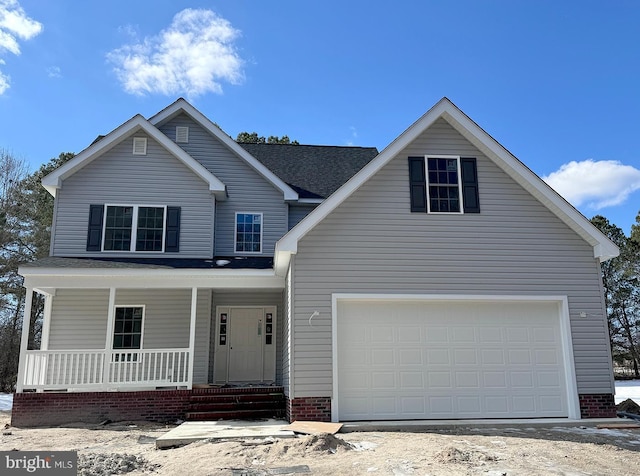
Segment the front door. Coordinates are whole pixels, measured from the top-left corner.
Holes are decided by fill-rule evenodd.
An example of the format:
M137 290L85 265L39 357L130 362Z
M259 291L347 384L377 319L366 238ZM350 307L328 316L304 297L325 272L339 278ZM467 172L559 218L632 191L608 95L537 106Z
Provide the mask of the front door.
M228 330L228 350L229 354L228 367L228 380L232 382L263 381L263 366L264 312L262 308L232 308L229 313Z

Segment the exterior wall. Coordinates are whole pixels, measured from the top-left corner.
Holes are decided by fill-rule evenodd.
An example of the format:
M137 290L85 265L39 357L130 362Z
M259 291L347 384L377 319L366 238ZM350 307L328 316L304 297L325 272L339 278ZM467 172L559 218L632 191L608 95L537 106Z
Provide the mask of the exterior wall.
M287 274L284 295L284 310L282 330L281 332L282 338L282 383L285 395L288 396L291 394L290 380L291 364L290 356L291 352L291 329L292 307L292 273L290 268Z
M332 391L332 372L331 293L376 293L531 295L568 295L579 394L614 394L607 327L602 298L599 265L590 246L443 120L439 120L337 208L300 241L293 266L294 276L294 398L330 396ZM459 215L410 213L407 157L425 154L451 154L477 158L481 213ZM316 309L320 314L309 327L308 318ZM580 312L586 312L588 318L579 318Z
M129 420L138 421L143 420L161 422L173 422L183 418L189 406L189 399L192 394L190 390L171 390L167 391L104 392L60 393L18 393L14 394L11 424L16 427L30 427L45 426L49 427L77 422L97 424L106 420L117 421Z
M207 184L157 143L148 137L147 156L132 155L133 139L129 137L64 181L56 200L51 254L55 256L114 257L126 256L200 258L209 258L213 256L213 229L214 197L210 194ZM86 252L89 211L89 204L136 204L181 206L180 253ZM133 134L140 137L144 134Z
M288 421L293 422L298 420L303 421L308 421L331 422L331 397L304 397L292 399L287 398L286 417Z
M276 306L277 311L276 322L276 384L280 385L283 377L282 363L283 343L282 333L283 321L283 290L265 291L253 291L213 291L212 316L212 322L215 323L215 308L218 306L225 306L229 307L238 306ZM214 365L214 354L216 338L216 326L212 323L211 330L209 357L209 382L215 381L213 373Z
M617 418L617 410L613 394L580 394L579 398L581 414L581 418Z
M292 228L296 225L312 211L318 206L315 204L290 204L289 207L288 230Z
M189 143L178 143L184 150L201 163L226 185L229 199L216 203L215 244L215 256L231 256L243 253L235 253L235 212L254 212L263 213L263 255L273 255L276 241L287 232L288 216L287 206L284 201L283 194L217 139L186 115L182 114L161 126L160 130L172 140L175 140L175 126L189 126Z
M105 349L109 290L84 290L58 289L53 300L52 315L49 345L49 350ZM189 344L191 289L136 290L132 289L116 290L116 305L145 305L145 311L143 331L143 349L176 348L187 348ZM209 342L208 338L211 312L210 310L211 294L210 290L199 290L197 308L194 371L194 383L207 383Z

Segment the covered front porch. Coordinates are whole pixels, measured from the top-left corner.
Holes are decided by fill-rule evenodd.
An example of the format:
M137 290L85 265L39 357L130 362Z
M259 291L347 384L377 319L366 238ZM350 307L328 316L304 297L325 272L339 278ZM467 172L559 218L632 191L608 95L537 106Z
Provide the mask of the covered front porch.
M25 315L30 315L34 291L46 296L40 349L28 349L28 318L23 326L18 378L16 392L120 392L166 390L190 390L212 384L222 385L235 384L274 385L282 381L280 325L283 311L283 280L275 276L272 269L196 268L128 264L125 268L121 262L56 258L50 258L49 263L66 266L44 267L25 267L21 269L27 290Z

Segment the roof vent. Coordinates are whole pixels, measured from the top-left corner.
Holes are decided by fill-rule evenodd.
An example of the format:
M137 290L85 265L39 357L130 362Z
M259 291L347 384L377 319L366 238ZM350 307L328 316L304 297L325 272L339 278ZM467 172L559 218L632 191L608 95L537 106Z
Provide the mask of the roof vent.
M189 127L185 126L176 126L176 143L188 143L189 129Z
M146 155L147 153L147 138L145 137L134 137L133 140L133 155Z

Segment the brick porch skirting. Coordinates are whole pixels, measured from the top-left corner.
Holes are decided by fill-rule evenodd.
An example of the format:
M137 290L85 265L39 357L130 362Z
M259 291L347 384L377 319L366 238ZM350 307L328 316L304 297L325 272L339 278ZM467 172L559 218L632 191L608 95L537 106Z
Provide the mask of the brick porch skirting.
M580 394L579 399L580 409L582 418L616 418L616 409L614 395L610 394Z
M296 421L308 421L331 422L331 397L307 397L291 399L287 396L286 417L291 422Z
M120 392L19 393L14 394L11 425L17 427L54 426L76 422L91 423L99 423L105 421L141 420L161 422L166 422L184 419L192 392L188 390L156 390L154 391Z

